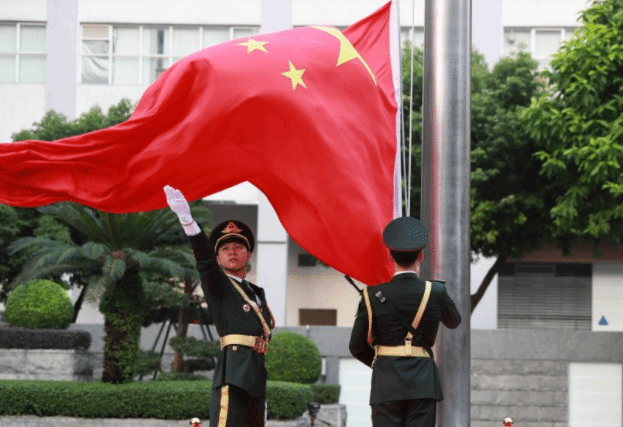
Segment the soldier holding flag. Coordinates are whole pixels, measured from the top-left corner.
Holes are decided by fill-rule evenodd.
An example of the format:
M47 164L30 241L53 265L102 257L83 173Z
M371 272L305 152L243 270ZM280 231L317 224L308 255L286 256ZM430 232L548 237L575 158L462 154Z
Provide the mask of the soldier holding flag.
M434 361L432 351L440 321L449 328L455 328L461 323L461 317L443 282L437 281L431 282L420 279L417 272L423 257L423 249L429 242L428 232L419 220L409 217L402 217L389 222L383 233L383 239L390 253L395 269L395 275L390 282L364 289L362 300L359 305L350 341L350 350L353 356L365 364L373 368L370 400L373 426L435 427L436 402L443 399L438 369Z

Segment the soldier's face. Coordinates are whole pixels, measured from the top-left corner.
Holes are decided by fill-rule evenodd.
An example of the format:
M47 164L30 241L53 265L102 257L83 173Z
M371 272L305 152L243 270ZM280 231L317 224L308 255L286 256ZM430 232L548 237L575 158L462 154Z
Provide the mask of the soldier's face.
M251 257L251 253L247 249L245 245L237 241L231 241L225 243L219 247L217 255L217 261L225 270L234 271L240 270L246 266Z

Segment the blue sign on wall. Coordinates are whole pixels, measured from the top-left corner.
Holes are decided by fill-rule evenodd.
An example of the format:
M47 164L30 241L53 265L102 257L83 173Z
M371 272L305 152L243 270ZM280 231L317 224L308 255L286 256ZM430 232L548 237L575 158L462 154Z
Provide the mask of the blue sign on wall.
M605 316L602 315L602 316L599 322L599 325L608 325L608 321L606 320Z

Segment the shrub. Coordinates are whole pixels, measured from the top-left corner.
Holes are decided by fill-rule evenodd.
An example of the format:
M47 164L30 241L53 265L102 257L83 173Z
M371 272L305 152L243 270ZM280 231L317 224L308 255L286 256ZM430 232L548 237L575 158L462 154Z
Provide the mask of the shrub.
M155 371L161 371L161 358L159 353L155 351L141 351L136 361L135 366L134 372L135 376L140 377L145 376L151 374Z
M33 415L41 417L112 418L149 418L179 420L196 417L206 421L209 417L209 410L212 382L208 380L204 381L148 381L118 384L97 382L0 380L0 417L11 415L16 416ZM312 398L310 385L269 381L267 385L267 402L269 419L295 419L301 416L307 408L307 404Z
M301 416L307 408L307 403L312 400L312 392L309 385L275 381L269 381L267 384L267 391L266 402L268 409L268 419L294 419Z
M321 354L316 344L309 338L301 334L288 331L282 331L277 333L272 337L266 357L266 361L268 376L268 380L279 381L283 381L307 384L316 382L319 377L321 372Z
M73 319L74 311L72 303L64 288L57 283L47 280L34 280L20 285L11 292L6 300L5 317L8 325L31 329L66 329Z
M186 372L178 372L173 371L169 372L160 372L155 381L207 381L208 379L207 377L202 375Z
M20 328L8 327L2 327L0 330L0 348L33 349L89 349L91 342L91 333L84 331L45 329L31 330L33 329L25 330Z
M321 404L331 404L339 402L340 390L340 384L311 384L311 388L313 395L313 401L317 402Z

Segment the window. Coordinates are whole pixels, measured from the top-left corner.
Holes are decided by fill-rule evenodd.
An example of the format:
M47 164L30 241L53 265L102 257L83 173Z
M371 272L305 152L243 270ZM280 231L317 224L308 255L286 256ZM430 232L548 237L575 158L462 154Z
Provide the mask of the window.
M0 83L45 83L46 73L46 26L41 24L21 23L0 23Z
M337 326L337 309L299 309L299 325L318 325Z
M298 254L298 266L301 267L313 267L317 265L317 260L313 255L304 253L306 254Z
M258 33L259 27L233 27L217 26L213 27L183 26L159 26L151 25L129 26L98 24L83 24L82 29L82 48L81 75L83 84L120 85L147 85L152 83L162 72L179 59L203 48L240 37L246 37Z
M523 51L531 54L534 59L538 61L541 69L546 68L549 64L551 60L551 56L558 50L562 42L568 40L572 37L575 28L570 27L566 28L547 28L543 29L529 28L505 28L504 33L504 56L516 54Z

